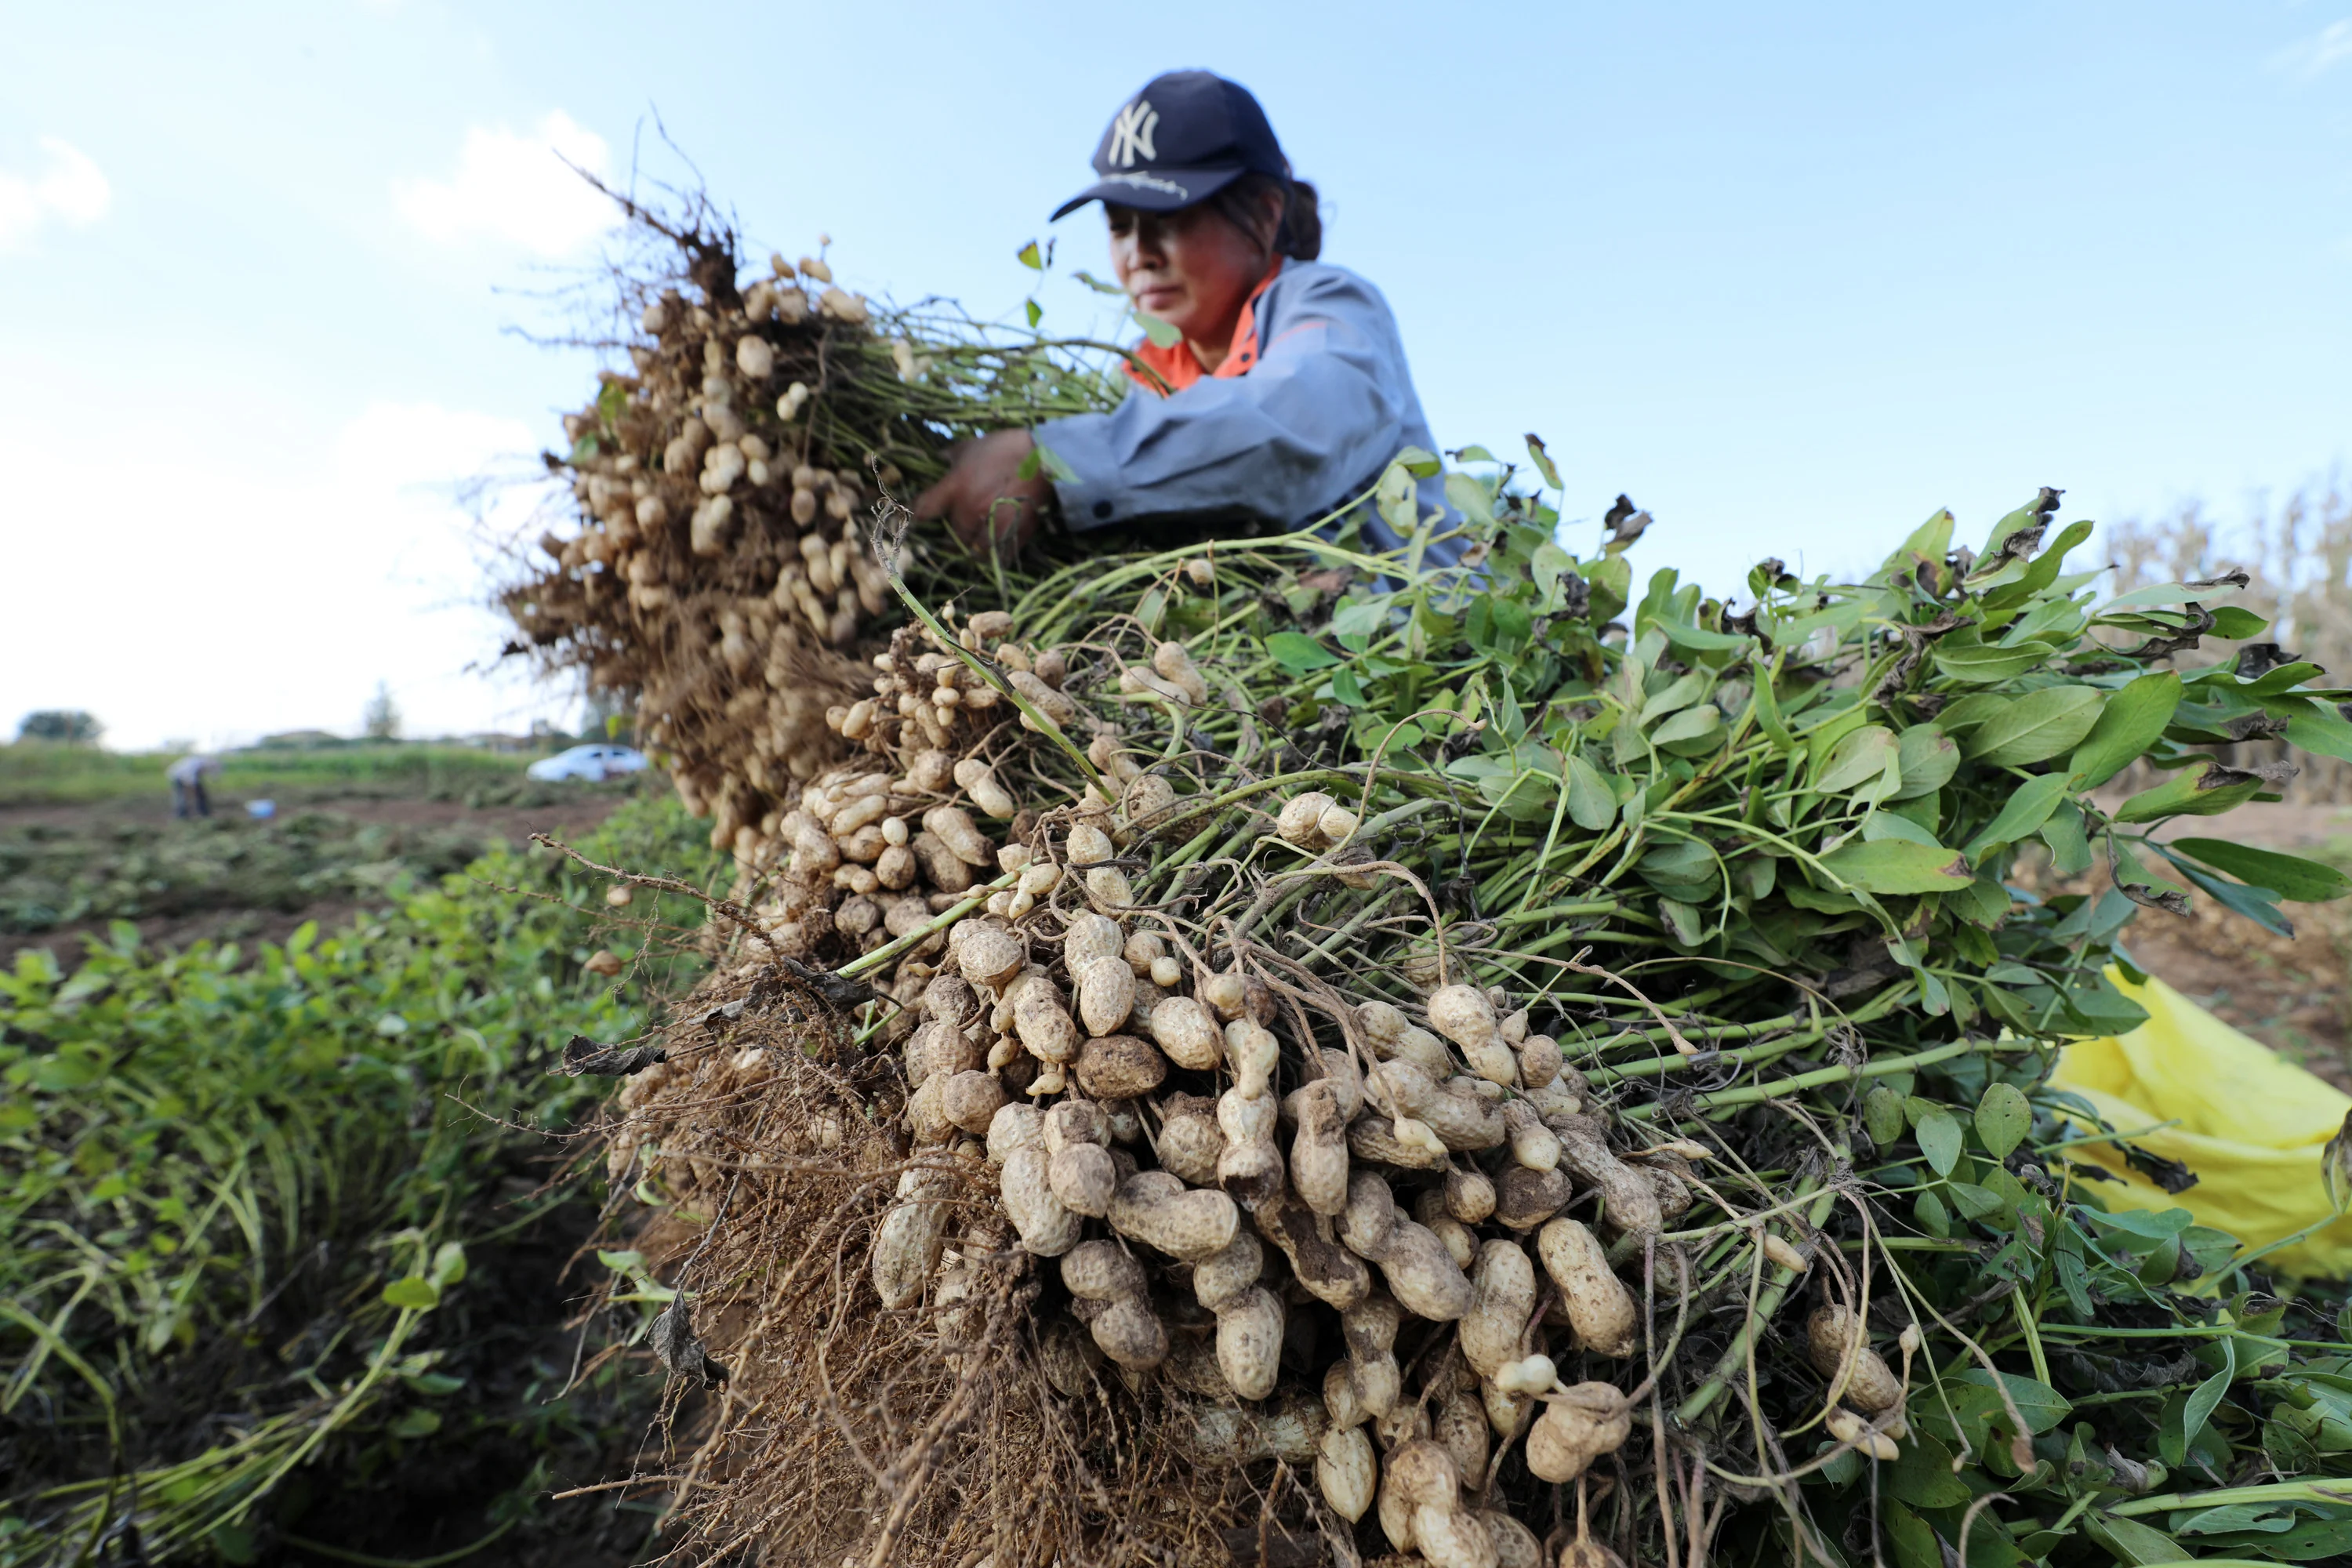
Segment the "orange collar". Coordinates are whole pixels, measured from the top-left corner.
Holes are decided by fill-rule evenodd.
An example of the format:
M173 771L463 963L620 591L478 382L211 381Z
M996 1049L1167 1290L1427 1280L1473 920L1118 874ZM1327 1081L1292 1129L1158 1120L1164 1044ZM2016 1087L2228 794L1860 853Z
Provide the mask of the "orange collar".
M1250 293L1237 319L1228 353L1213 373L1203 371L1189 342L1182 339L1163 349L1146 341L1132 350L1135 359L1163 378L1171 391L1180 391L1206 377L1227 378L1243 376L1257 363L1259 349L1255 311L1256 303L1282 269L1282 258L1276 258L1275 265ZM1161 389L1132 363L1127 364L1127 374L1139 384L1157 394Z

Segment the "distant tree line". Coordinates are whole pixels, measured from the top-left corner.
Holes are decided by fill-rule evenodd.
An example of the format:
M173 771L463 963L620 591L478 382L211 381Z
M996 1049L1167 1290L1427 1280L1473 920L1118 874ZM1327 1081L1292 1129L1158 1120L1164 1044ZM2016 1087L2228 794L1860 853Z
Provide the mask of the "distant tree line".
M90 745L98 744L103 735L103 725L92 713L81 710L43 710L28 713L20 721L16 733L16 740Z

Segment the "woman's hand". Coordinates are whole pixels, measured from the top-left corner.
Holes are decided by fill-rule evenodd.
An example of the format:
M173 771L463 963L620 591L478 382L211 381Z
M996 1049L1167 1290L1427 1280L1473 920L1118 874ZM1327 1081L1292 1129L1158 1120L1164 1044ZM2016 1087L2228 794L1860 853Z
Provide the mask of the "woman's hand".
M944 518L961 542L974 552L989 544L1003 554L1016 552L1033 538L1055 496L1051 482L1041 473L1024 479L1019 472L1036 449L1033 438L1024 431L1001 431L978 439L958 456L948 474L919 498L913 511L919 519Z

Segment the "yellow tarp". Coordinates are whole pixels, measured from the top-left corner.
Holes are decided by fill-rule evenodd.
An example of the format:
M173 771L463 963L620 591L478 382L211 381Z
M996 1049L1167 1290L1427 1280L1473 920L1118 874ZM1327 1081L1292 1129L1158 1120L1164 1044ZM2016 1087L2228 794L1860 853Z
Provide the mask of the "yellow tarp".
M2075 1042L2063 1050L2052 1085L2083 1096L2129 1142L2187 1166L2200 1180L2174 1195L2131 1170L2110 1146L2088 1143L2069 1152L2119 1176L2122 1181L2084 1183L2110 1209L2187 1208L2199 1223L2228 1231L2249 1247L2259 1247L2314 1225L2333 1212L2321 1175L2322 1149L2344 1125L2352 1099L2192 1003L2158 979L2138 986L2111 970L2109 978L2150 1016L2128 1035ZM2266 1258L2261 1267L2304 1276L2352 1274L2352 1215Z

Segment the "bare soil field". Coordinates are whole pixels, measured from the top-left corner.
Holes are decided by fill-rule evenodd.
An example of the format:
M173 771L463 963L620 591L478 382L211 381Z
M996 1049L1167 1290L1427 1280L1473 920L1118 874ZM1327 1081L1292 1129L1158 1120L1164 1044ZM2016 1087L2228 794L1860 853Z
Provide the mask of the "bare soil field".
M331 930L381 900L373 896L402 872L427 878L457 870L496 839L520 845L533 833L581 834L600 825L629 793L622 787L603 786L544 792L523 801L492 804L355 793L302 792L302 798L278 797L278 815L266 822L249 819L241 798L218 799L209 821L174 821L163 793L66 804L0 806L0 965L12 964L20 952L44 946L70 968L90 937L104 938L118 919L131 921L144 945L174 949L195 942L280 942L308 921Z

